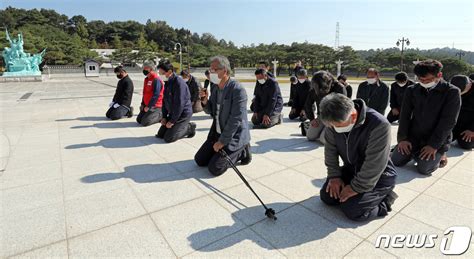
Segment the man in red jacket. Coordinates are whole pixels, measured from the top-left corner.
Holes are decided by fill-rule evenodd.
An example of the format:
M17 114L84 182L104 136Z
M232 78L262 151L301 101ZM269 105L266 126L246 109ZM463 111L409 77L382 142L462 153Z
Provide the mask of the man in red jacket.
M140 108L140 112L137 117L137 122L144 126L148 126L159 122L162 118L162 109L163 97L164 85L163 81L155 71L155 66L153 62L149 61L145 61L143 65L143 74L145 75L143 91L143 96Z

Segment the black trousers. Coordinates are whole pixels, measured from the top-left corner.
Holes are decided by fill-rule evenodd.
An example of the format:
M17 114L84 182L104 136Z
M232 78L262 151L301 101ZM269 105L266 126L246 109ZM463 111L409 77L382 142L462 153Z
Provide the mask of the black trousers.
M413 147L410 154L402 154L398 150L398 144L394 149L391 155L391 160L395 166L400 167L405 165L413 159L417 163L416 167L419 173L425 175L430 175L439 168L439 165L442 155L439 150L435 155L435 160L420 160L419 156L421 152L419 148Z
M326 204L332 206L339 205L346 216L350 219L356 221L365 221L373 219L377 217L386 216L388 213L388 208L384 200L389 193L394 189L394 185L388 186L377 186L372 190L368 192L358 194L341 203L338 199L332 198L326 190L328 183L328 179L320 190L320 199ZM342 177L345 184L350 184L350 178L346 177Z
M387 116L387 120L391 123L395 122L393 121L398 121L399 119L399 115L394 115L392 112L392 110L390 110Z
M162 118L162 112L161 108L152 108L146 112L145 112L142 110L141 109L137 117L137 122L143 126L147 126L158 123Z
M293 119L299 118L300 121L305 121L307 119L306 115L304 116L300 116L300 115L303 110L303 108L296 108L294 112L290 111L289 118L291 120L295 120Z
M207 166L210 173L216 176L218 176L224 173L230 167L226 159L218 153L214 151L213 146L217 141L217 138L208 138L203 144L195 155L194 159L197 165L202 167ZM238 150L233 152L224 147L224 149L231 159L234 164L236 163L245 156L245 146Z
M455 128L453 131L453 136L455 140L457 140L459 146L463 149L470 150L473 148L474 148L474 141L470 142L467 142L462 139L463 137L464 136L460 134L465 130L467 130L467 126L465 129L456 127Z
M457 141L460 147L463 149L469 150L474 148L474 142L467 142L462 139L462 136L461 136L457 138Z
M280 119L281 113L274 113L274 115L270 116L270 124L268 125L262 123L263 119L263 114L258 114L258 116L252 116L251 120L254 126L255 128L255 126L259 128L269 128L274 126L280 123Z
M191 117L187 118L184 118L179 120L174 124L172 128L168 129L163 125L160 127L156 136L159 138L164 139L165 142L170 143L174 142L187 136L191 133L191 129L190 122Z
M110 107L106 113L106 117L112 120L116 120L120 119L128 114L129 111L130 110L123 106L116 107L115 109L112 105L112 107Z

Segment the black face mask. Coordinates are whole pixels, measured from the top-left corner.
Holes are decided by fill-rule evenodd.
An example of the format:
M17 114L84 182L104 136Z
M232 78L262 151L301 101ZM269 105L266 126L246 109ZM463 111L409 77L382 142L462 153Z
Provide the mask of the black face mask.
M122 79L123 77L123 75L121 74L115 76L119 79Z
M149 73L149 71L147 70L143 70L143 73L146 77Z

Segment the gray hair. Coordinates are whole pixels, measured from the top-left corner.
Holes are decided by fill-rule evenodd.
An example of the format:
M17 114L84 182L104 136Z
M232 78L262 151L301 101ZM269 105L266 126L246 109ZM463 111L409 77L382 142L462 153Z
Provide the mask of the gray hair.
M210 58L210 63L217 62L219 67L217 68L226 70L228 75L230 75L232 70L231 69L230 63L227 57L219 55Z
M298 70L298 71L296 75L297 76L305 76L306 78L307 74L307 70L305 69L302 69Z
M152 69L153 70L155 70L155 63L152 61L147 60L143 62L143 68L148 67Z
M354 108L354 104L352 100L346 96L342 94L332 93L323 98L319 106L320 116L323 122L326 124L337 122L337 123L346 121Z

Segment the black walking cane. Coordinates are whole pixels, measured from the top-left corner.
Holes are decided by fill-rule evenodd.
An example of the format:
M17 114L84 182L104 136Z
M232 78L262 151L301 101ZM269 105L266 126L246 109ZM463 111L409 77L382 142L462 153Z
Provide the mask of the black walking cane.
M265 215L269 218L277 221L277 217L275 216L275 212L272 208L268 208L253 189L245 178L242 174L237 168L228 155L225 150L221 149L219 152L226 160L232 168L238 175L245 184L252 192L254 194L265 209Z

